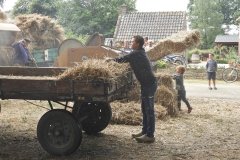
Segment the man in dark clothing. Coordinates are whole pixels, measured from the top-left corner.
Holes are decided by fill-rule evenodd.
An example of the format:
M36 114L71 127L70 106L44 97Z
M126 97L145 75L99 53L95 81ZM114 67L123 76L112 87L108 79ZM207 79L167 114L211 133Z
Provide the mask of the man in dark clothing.
M143 122L142 120L143 127L141 132L137 134L133 134L132 137L136 139L138 142L147 143L151 143L155 141L154 135L155 127L154 101L154 95L156 91L157 87L157 84L156 79L153 73L151 65L149 60L144 49L143 50L144 39L140 36L134 36L132 40L132 44L131 48L134 50L132 52L122 57L119 57L114 59L116 62L123 63L127 62L131 64L130 65L137 79L140 83L141 87L141 106L143 117Z
M14 47L15 53L13 60L14 65L28 66L33 60L30 57L30 53L27 47L28 47L28 46L31 41L28 39L24 39L17 42L12 45L13 49Z

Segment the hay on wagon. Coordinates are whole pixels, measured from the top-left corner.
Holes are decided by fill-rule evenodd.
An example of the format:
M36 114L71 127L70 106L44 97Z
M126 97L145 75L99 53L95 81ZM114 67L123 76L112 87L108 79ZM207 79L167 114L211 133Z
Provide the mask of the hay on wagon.
M76 66L68 69L64 72L58 76L58 79L73 79L89 81L97 81L95 80L103 81L107 81L116 80L116 78L128 72L129 68L128 64L121 64L114 61L113 61L106 63L105 60L97 59L90 59L76 64Z

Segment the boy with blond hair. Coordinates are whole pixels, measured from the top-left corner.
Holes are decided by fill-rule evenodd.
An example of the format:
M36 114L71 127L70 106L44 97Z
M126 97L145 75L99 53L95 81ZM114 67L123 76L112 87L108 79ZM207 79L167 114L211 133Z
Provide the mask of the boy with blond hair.
M185 67L180 65L176 67L176 74L174 74L173 79L174 79L176 83L176 87L178 98L177 96L178 106L178 107L181 112L181 100L187 105L188 109L188 113L190 113L192 110L192 108L189 103L187 99L186 98L186 91L184 85L184 80L183 76L185 71Z

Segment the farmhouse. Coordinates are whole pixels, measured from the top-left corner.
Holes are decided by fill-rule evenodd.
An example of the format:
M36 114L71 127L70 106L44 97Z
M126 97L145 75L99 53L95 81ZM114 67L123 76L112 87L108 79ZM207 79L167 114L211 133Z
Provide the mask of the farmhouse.
M116 42L123 42L130 41L133 36L136 35L140 35L144 37L148 37L150 41L151 40L155 42L165 38L171 35L180 31L186 31L187 27L186 12L182 11L168 12L128 12L127 8L125 5L121 7L114 34L113 41Z

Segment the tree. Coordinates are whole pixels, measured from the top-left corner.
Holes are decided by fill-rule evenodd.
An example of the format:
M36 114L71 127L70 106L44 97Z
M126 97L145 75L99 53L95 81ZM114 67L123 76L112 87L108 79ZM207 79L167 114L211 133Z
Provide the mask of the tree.
M202 43L201 48L206 49L210 47L213 43L217 34L223 33L222 25L223 19L223 14L218 12L220 9L220 5L219 7L218 2L220 0L190 0L190 2L188 6L190 22L191 22L190 27L193 29L197 29L201 32L202 38Z
M58 15L58 19L60 23L63 27L64 26L67 31L73 32L78 35L83 34L90 34L90 35L96 32L103 34L107 37L109 37L113 35L118 16L118 11L121 5L125 4L128 6L129 10L134 10L135 8L135 4L136 0L69 0L64 3L60 9Z
M40 14L54 18L56 18L56 14L60 5L61 4L63 0L53 0L55 1L47 0L18 0L16 4L13 9L13 15L26 14L30 14L35 13Z
M226 0L219 0L220 10L220 12L224 15L223 24L228 25L232 24L236 24L236 20L239 16L240 18L240 1L238 0L230 0L232 1Z

